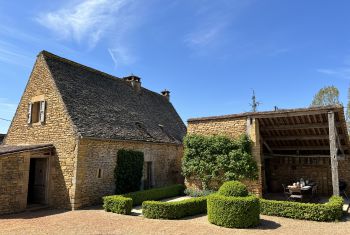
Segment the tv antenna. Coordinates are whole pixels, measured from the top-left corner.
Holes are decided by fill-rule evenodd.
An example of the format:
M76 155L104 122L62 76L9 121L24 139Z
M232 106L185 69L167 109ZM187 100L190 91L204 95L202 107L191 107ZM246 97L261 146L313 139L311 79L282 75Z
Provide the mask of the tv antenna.
M256 100L255 92L253 89L252 102L250 105L252 107L251 111L252 109L252 112L257 112L257 107L262 104L261 102L257 101Z

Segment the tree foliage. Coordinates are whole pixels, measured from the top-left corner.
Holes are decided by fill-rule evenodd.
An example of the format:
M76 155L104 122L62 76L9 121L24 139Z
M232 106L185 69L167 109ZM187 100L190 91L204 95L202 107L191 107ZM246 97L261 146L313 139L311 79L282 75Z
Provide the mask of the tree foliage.
M332 105L336 105L340 104L339 99L339 90L334 86L326 86L318 91L318 92L314 97L311 105L312 107L323 106Z
M217 180L218 182L222 182L231 180L250 179L257 179L257 165L251 154L251 142L248 136L243 135L235 141L227 137L219 135L215 136L187 135L184 140L184 144L185 148L184 157L182 161L182 172L185 177L194 177L201 180L203 189L208 189L209 182L212 180Z

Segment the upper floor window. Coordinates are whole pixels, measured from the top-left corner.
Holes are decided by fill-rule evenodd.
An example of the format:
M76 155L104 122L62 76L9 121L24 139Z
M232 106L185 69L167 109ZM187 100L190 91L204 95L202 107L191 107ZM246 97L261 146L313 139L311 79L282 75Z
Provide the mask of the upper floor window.
M36 101L34 102L30 102L28 105L28 124L40 123L44 123L45 121L46 102L47 101Z

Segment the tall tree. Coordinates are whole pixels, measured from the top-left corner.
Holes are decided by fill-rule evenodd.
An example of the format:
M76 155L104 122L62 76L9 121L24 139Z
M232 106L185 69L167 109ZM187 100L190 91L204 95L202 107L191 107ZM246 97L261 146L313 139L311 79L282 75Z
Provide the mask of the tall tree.
M339 99L339 90L334 86L326 86L318 91L318 92L314 97L311 106L313 107L320 106L335 105L340 104Z

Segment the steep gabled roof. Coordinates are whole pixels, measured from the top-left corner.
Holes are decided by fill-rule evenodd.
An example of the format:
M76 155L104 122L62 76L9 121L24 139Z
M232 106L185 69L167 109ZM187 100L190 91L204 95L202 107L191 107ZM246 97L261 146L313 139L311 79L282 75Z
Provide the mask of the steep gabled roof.
M131 140L170 143L180 144L187 130L185 125L170 102L166 98L159 94L143 88L138 92L133 89L127 82L121 79L94 69L60 57L43 50L42 54L47 64L56 85L62 97L68 112L79 134L83 137L88 137L106 139Z

